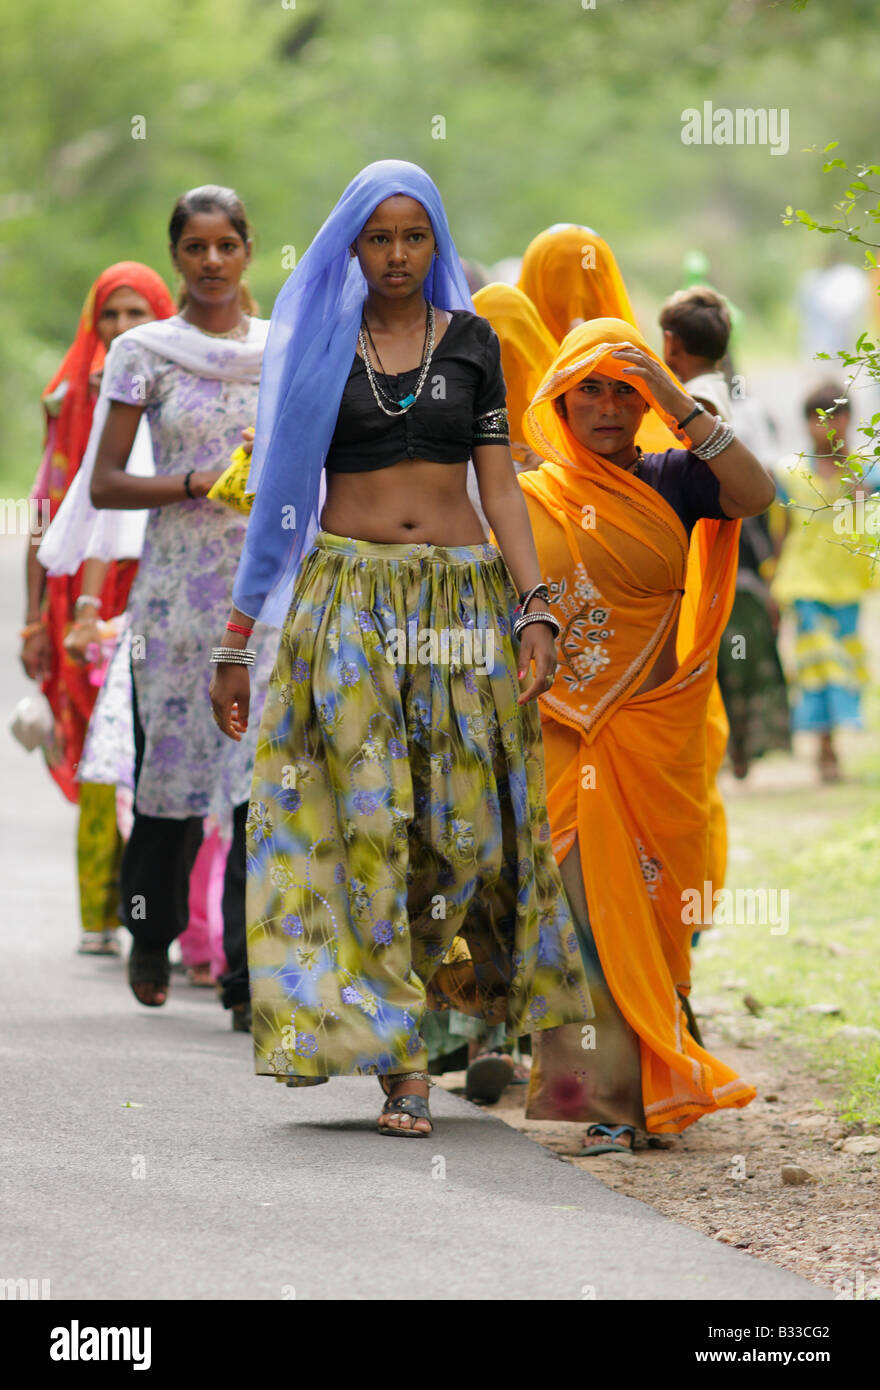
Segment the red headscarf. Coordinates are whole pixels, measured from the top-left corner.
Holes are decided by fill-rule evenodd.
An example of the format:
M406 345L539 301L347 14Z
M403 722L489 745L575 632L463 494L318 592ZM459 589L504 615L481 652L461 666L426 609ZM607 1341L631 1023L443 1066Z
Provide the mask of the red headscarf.
M48 476L49 515L53 518L79 467L87 447L95 404L89 382L90 373L102 369L106 353L97 331L98 320L110 295L119 288L131 288L148 302L156 319L166 319L177 311L166 284L156 272L142 263L126 261L109 266L95 281L86 298L76 336L60 366L43 393L44 401L64 380L68 384L57 419ZM74 617L76 599L81 590L82 568L75 574L47 577L45 617L52 645L51 671L42 686L55 717L57 738L63 754L61 762L49 770L69 801L77 801L76 768L81 755L88 721L98 692L86 667L75 664L62 645ZM130 562L112 564L101 592L103 617L111 616L123 610L137 565Z
M42 394L44 400L65 380L67 387L58 418L49 478L50 515L54 515L74 477L85 452L91 427L94 403L89 384L89 375L103 366L105 351L96 328L108 297L122 286L132 289L146 299L157 319L165 319L176 313L175 304L162 278L148 266L134 261L123 261L110 266L95 280L86 297L76 335L60 366Z

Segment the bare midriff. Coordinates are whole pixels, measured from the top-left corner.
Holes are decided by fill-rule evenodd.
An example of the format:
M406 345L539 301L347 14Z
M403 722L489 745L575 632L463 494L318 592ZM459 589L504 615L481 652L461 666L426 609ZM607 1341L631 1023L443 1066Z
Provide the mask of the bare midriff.
M486 541L482 525L467 493L467 463L443 464L420 459L406 459L388 467L360 473L326 473L327 495L320 519L323 529L333 534L361 540L392 544L406 542L451 546L481 545Z

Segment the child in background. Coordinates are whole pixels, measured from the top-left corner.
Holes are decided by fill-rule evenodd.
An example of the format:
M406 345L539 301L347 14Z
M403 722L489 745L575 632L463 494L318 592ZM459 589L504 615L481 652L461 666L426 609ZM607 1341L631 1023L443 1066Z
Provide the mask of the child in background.
M796 627L795 666L797 697L794 713L794 728L814 732L818 737L817 760L821 780L832 783L842 778L833 736L840 726L862 728L860 699L867 677L865 650L858 632L861 599L872 583L872 561L868 554L856 553L859 541L865 550L864 536L851 537L848 515L857 523L858 506L870 490L846 469L851 412L842 384L828 379L812 390L804 402L804 414L811 443L810 453L782 458L776 469L778 498L784 504L784 540L772 591L779 605L792 609Z
M665 363L688 388L689 394L716 416L729 421L732 414L730 398L725 377L718 365L727 352L731 328L731 319L725 300L716 292L705 285L675 292L662 307L658 322L663 330L663 355Z
M773 552L766 515L742 519L735 601L718 652L718 681L730 728L728 751L735 777L745 779L751 762L772 750L790 750L790 723L786 683L776 645L778 611L767 583L767 565L772 566ZM690 395L713 414L735 424L737 434L766 466L767 460L747 423L731 401L726 378L718 365L728 352L732 318L723 297L707 286L697 286L675 293L662 307L659 321L664 333L663 359L687 387Z

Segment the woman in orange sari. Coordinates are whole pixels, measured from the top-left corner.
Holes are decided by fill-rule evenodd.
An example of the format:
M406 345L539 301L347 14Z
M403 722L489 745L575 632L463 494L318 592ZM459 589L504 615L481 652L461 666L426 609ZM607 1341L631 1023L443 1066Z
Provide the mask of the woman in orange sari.
M559 343L571 329L584 322L606 317L625 321L638 331L638 326L619 266L608 243L589 227L560 222L541 233L525 248L518 287L532 300L546 326ZM717 889L724 885L727 856L727 830L724 804L716 781L728 743L729 725L717 681L709 697L707 747L710 789L710 829L705 876ZM678 445L661 416L654 410L645 411L636 440L645 451L664 451ZM683 657L694 628L689 596L696 584L689 584L679 632L679 655ZM691 567L700 563L695 552L690 559Z
M601 318L578 327L566 336L526 414L526 441L545 460L538 470L520 475L551 605L563 628L555 683L540 700L553 845L590 975L595 1017L587 1026L570 1025L536 1037L527 1116L588 1122L583 1154L631 1147L636 1129L672 1135L716 1108L747 1105L756 1092L692 1037L683 1006L690 988L691 889L703 890L709 830L709 783L706 753L707 706L715 675L718 646L733 599L739 526L734 518L761 513L772 501L772 487L762 466L725 425L697 406L628 322ZM672 430L684 427L692 448L644 455L634 441L644 415L652 407ZM686 652L676 656L677 627L687 581L695 620ZM695 563L688 569L690 533L696 529Z

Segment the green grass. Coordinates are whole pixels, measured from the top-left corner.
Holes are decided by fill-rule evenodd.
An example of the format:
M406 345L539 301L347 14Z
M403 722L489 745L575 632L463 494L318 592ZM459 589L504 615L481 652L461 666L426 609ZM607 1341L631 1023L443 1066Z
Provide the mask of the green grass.
M732 977L764 1007L760 1016L745 1026L749 1032L789 1051L795 1048L808 1075L837 1087L837 1108L844 1122L880 1127L880 1040L836 1037L843 1026L880 1028L880 734L860 739L861 761L847 766L858 779L837 786L748 792L727 800L731 851L726 887L788 889L790 926L786 934L771 934L770 925L725 925L706 932L694 956L695 1001L731 988ZM804 1012L810 1004L838 1004L841 1014L827 1017Z

